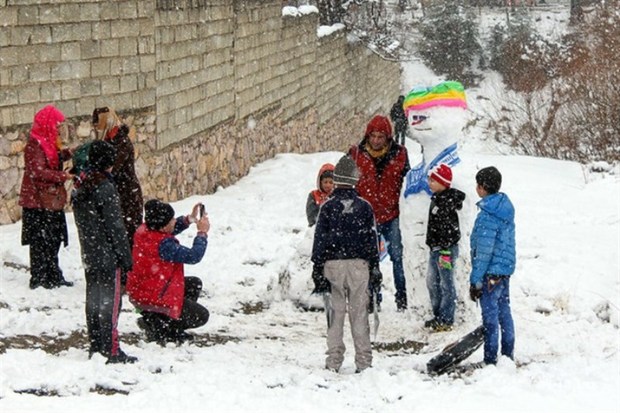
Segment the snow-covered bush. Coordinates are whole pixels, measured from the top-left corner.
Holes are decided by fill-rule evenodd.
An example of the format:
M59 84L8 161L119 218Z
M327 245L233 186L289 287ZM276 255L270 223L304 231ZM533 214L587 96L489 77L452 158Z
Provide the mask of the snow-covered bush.
M437 74L444 74L449 79L458 80L466 86L471 85L476 81L477 77L474 73L474 68L480 57L481 49L478 39L478 27L472 15L465 10L457 1L448 0L428 8L420 29L421 38L417 46L419 52L425 63Z
M519 93L509 93L495 103L495 113L490 114L490 127L497 140L509 144L524 154L585 162L603 160L611 162L620 160L620 60L620 2L616 0L605 8L593 9L585 22L555 43L543 38L523 18L518 24L508 25L504 39L502 30L498 27L492 31L490 44L492 53L490 57L491 67L501 73L507 89Z

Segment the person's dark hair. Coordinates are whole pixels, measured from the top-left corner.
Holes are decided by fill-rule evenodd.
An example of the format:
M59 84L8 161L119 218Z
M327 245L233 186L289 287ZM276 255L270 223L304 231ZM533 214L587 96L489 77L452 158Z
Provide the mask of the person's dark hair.
M95 140L90 146L88 153L88 162L91 168L98 171L104 171L113 166L115 161L116 154L116 150L110 143L100 140Z
M167 225L174 217L174 211L171 205L160 201L156 199L153 199L146 202L144 206L145 212L145 222L147 227L152 230L159 230Z
M492 166L481 169L476 175L476 180L477 184L481 186L489 194L495 194L500 190L502 181L502 176L498 169Z

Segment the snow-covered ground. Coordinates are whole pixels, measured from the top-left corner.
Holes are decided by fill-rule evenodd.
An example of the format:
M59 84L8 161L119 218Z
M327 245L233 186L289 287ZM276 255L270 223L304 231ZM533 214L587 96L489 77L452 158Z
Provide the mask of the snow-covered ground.
M0 408L3 412L18 411L329 411L397 412L408 411L619 411L620 397L618 309L620 305L619 262L620 188L618 174L591 174L575 163L518 156L506 156L470 151L465 144L461 154L464 162L454 169L468 195L463 231L468 235L475 210L474 174L478 167L495 165L505 174L503 190L511 196L517 212L518 267L512 283L512 300L517 334L516 365L507 360L464 377L429 377L424 371L426 362L445 345L479 325L478 308L466 299L467 261L463 258L459 275L459 322L454 332L429 335L421 326L430 311L424 280L425 263L421 235L411 231L417 225L406 220L417 213L408 209L410 200L402 201L411 309L402 315L394 310L390 262L383 262L386 290L377 342L393 345L374 354L373 369L355 375L350 344L341 374L324 371L325 320L322 312L305 312L282 292L277 279L288 270L292 276L290 295L307 299L310 271L298 250L309 238L304 209L306 196L322 163L339 159L337 152L304 155L284 154L257 166L236 185L205 196L195 196L173 204L178 214L188 213L195 202L205 201L212 223L207 254L200 264L186 267L188 275L199 275L205 283L207 295L200 299L212 313L210 322L198 330L198 344L162 347L142 341L132 308L126 301L119 325L125 351L140 358L135 365L107 365L99 355L89 361L85 345L49 353L37 348L14 348L17 337L45 335L59 343L73 333L84 335L84 283L73 216L69 213L70 247L61 250L61 264L67 278L76 282L74 288L28 290L28 273L6 264L28 264L28 249L19 245L21 223L1 227L0 327L2 348L10 347L0 356ZM426 343L418 354L406 345L409 340ZM184 244L191 243L193 227L180 237ZM470 359L481 360L480 349Z
M385 292L372 369L354 375L352 342L348 336L345 364L339 374L324 370L326 322L324 313L302 310L311 300L309 252L312 235L305 218L305 201L322 163L338 161L341 153L282 154L255 167L235 185L205 196L195 196L172 204L179 215L189 213L196 202L205 202L212 224L206 256L200 264L186 267L186 274L202 277L206 293L199 300L209 308L212 317L207 325L196 330L196 343L164 347L145 342L136 324L137 315L125 298L119 325L123 350L140 358L134 365L107 365L100 355L88 360L85 338L84 294L85 284L73 214L67 214L71 244L59 254L62 268L75 287L52 290L28 289L28 249L20 245L21 222L0 227L0 411L52 412L95 411L307 412L470 412L489 411L582 412L620 411L620 172L617 167L608 173L594 173L576 163L513 155L486 139L484 133L472 126L459 142L462 163L454 168L454 185L468 194L461 216L462 239L457 274L459 300L456 330L429 335L422 322L431 316L425 281L427 251L423 245L428 198L417 196L402 201L401 225L405 244L405 262L410 308L406 313L395 312L390 260L382 262ZM469 260L468 239L476 212L474 178L478 168L495 164L504 175L503 191L511 197L516 209L518 265L511 282L513 314L516 327L516 363L501 358L499 364L464 375L431 377L425 371L425 364L446 345L481 324L479 310L467 297ZM434 84L439 79L414 62L404 67L403 92L418 84ZM489 96L489 90L467 90L471 111L478 111L476 96ZM407 142L412 165L419 161L419 145ZM178 237L188 246L195 233L194 226ZM481 348L469 360L482 360Z

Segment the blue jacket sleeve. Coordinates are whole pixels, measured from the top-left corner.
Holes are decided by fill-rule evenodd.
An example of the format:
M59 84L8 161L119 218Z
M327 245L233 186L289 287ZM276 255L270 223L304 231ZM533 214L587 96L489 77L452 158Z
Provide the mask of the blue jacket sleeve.
M208 241L206 236L202 235L197 235L194 239L192 249L179 244L177 240L173 238L168 238L161 242L159 249L160 258L165 261L182 263L187 264L195 264L201 261L206 251Z
M176 218L175 226L173 230L173 235L177 235L185 230L189 227L189 223L186 218L185 216L180 216Z
M480 287L489 267L493 254L499 229L499 221L491 218L488 213L481 211L475 223L472 232L470 241L471 247L471 251L472 271L470 277L470 284Z

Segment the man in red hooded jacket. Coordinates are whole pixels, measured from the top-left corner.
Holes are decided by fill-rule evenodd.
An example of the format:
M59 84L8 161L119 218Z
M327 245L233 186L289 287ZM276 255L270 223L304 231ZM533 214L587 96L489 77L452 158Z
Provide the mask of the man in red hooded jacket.
M388 253L393 265L393 274L396 291L395 298L398 311L404 311L407 307L407 297L403 261L403 248L399 223L399 202L403 180L410 168L407 151L405 147L397 143L393 138L392 126L388 117L377 115L370 120L367 126L364 137L360 144L351 147L349 151L350 156L354 159L360 172L360 178L356 188L359 194L370 203L373 208L377 225L377 232L383 236L388 243ZM379 303L379 291L372 291L373 294L377 294Z

